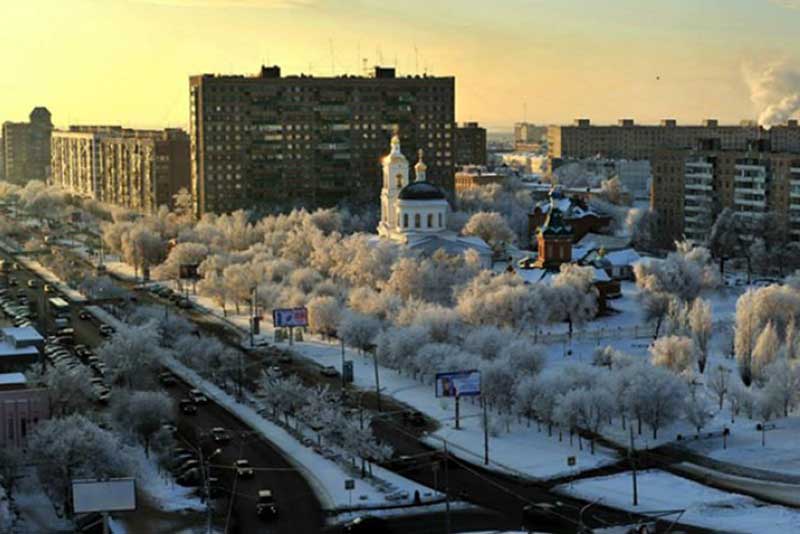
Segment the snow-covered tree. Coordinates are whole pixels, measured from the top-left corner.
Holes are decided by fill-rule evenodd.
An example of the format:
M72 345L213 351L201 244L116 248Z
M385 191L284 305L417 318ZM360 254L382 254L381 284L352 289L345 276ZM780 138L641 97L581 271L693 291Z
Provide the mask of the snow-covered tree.
M752 371L753 375L759 382L763 381L765 368L777 358L780 347L780 341L773 323L769 322L759 334L752 352Z
M735 354L741 379L744 384L749 386L753 376L753 352L758 334L758 322L755 316L755 309L756 291L748 290L737 299L735 319L735 331L734 340Z
M603 427L609 420L613 414L615 404L612 395L604 387L580 388L569 391L560 397L559 405L564 404L569 411L573 412L577 427L584 429L590 433L591 453L595 453L595 439Z
M610 370L619 369L630 365L633 361L630 356L616 349L610 345L594 349L592 359L592 364L599 367L606 367Z
M676 373L682 373L690 370L693 366L695 355L695 346L693 340L687 337L673 336L669 336L660 338L654 341L650 348L651 358L653 365L667 368Z
M691 395L685 402L684 407L684 411L686 419L695 429L698 437L703 429L713 417L710 407L704 397L700 395Z
M724 274L724 269L725 261L735 256L739 243L739 235L741 231L736 214L731 208L725 207L717 217L709 233L707 240L707 246L713 257L718 258L720 274Z
M486 360L493 360L497 358L501 351L509 342L509 334L493 326L484 326L469 331L464 341L464 345L472 352L476 353Z
M499 353L499 359L505 363L518 377L535 375L542 371L546 363L546 357L542 349L534 344L528 338L521 338L512 341L502 348Z
M780 402L784 418L788 416L790 411L795 405L800 397L800 370L794 363L783 358L768 364L762 372L766 380L765 391L773 398Z
M600 195L607 201L616 205L622 205L625 193L626 193L625 189L617 175L609 179L601 181L600 188L601 188Z
M767 427L767 423L774 417L780 414L782 409L782 399L775 394L779 391L774 390L762 390L755 394L754 413L761 426L762 442L762 447L765 446L765 438Z
M464 227L462 231L464 235L480 237L495 250L499 250L505 244L511 244L514 240L514 234L503 216L496 212L479 212L472 215Z
M540 284L526 285L522 278L513 273L495 274L489 271L483 271L476 276L456 294L456 310L465 322L474 325L495 325L501 327L508 327L521 330L542 323L548 310L540 305L541 302L550 302L551 287Z
M48 494L64 503L65 510L68 505L68 498L71 481L77 478L103 478L124 476L130 474L125 455L120 442L114 434L101 428L82 415L75 414L65 417L41 421L28 436L27 446L30 459L37 467L39 479L46 489Z
M698 368L701 374L704 372L708 356L709 344L711 337L713 326L711 306L709 301L699 298L694 300L688 313L688 321L691 334L695 344Z
M717 398L719 406L719 410L722 410L726 394L728 394L730 387L730 370L720 365L719 365L707 376L707 387Z
M515 380L517 375L513 369L509 367L505 361L499 360L483 362L480 368L481 374L481 394L484 398L484 402L488 402L490 406L501 412L506 412L510 411L512 405Z
M33 386L44 388L47 394L51 413L57 417L85 410L90 404L93 397L90 380L91 374L86 366L81 366L71 370L48 367L44 372L37 366L26 373L28 382Z
M115 394L111 407L114 420L121 424L122 428L135 434L141 441L147 456L149 456L151 441L153 437L162 427L164 423L172 422L175 417L175 410L174 401L167 393L158 391L130 391Z
M653 439L657 439L659 429L675 421L681 415L687 386L682 380L666 369L660 367L640 366L634 387L629 388L629 402L633 411L646 424L652 429Z
M336 334L342 313L342 305L334 298L329 296L313 297L308 303L308 320L310 330L328 337Z
M565 320L568 324L570 338L573 332L573 326L582 324L596 317L598 306L598 293L594 285L594 267L566 263L561 265L559 274L553 278L552 286L553 290L550 296L549 307L557 320Z
M120 327L110 340L103 343L97 350L97 355L108 365L109 375L112 383L124 383L130 388L141 389L152 382L152 371L165 353L158 343L159 335L155 323L148 323L143 325Z
M352 312L344 314L338 326L339 337L348 345L357 349L362 353L370 348L374 343L376 337L381 329L381 322L376 318Z

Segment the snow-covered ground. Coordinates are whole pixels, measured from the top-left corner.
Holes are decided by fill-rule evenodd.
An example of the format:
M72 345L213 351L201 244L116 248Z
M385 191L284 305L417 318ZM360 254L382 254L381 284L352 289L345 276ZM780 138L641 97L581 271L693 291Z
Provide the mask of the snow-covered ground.
M143 447L137 446L127 448L126 456L131 463L135 472L137 487L152 504L155 508L165 511L192 510L204 510L205 506L191 488L183 487L175 484L171 475L166 472L160 472L156 465L154 457L146 458Z
M668 517L681 522L731 533L783 534L800 531L800 511L781 506L765 504L746 496L721 491L659 471L646 471L638 473L639 506L633 507L632 502L632 488L631 475L627 473L578 481L556 488L557 492L591 501L597 500L601 504L642 514L670 510L684 510L683 514Z
M21 532L54 532L61 531L68 532L72 530L71 522L58 516L49 497L43 493L41 484L35 470L31 469L26 472L26 476L21 479L14 495L15 503L20 513L20 522Z

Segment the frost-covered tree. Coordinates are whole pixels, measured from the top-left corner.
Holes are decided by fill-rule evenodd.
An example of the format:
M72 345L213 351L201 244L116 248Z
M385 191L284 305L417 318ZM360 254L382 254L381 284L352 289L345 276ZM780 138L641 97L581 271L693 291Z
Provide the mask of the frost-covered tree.
M781 413L782 407L782 399L776 395L777 391L768 389L759 391L754 394L754 415L760 423L762 438L762 447L765 446L765 438L767 427L767 423L774 417Z
M48 367L44 372L37 366L26 373L27 379L31 386L44 388L47 394L51 413L56 417L82 411L88 408L93 398L90 379L91 375L87 367L81 366L71 370Z
M342 315L342 305L334 298L329 296L313 297L308 303L308 320L311 331L322 335L328 337L335 335Z
M114 420L122 425L122 429L130 431L139 438L145 449L145 455L149 456L152 437L163 427L164 423L172 422L175 417L175 408L173 399L166 393L158 391L128 391L117 393L114 397L111 408Z
M484 398L484 402L488 402L490 406L501 412L506 412L510 411L512 405L515 380L517 375L514 370L510 368L506 362L501 360L483 362L480 368L481 374L481 394Z
M360 287L349 290L347 304L349 309L362 314L379 318L382 321L387 321L396 316L399 312L402 306L402 301L398 296L387 291L377 291L369 287ZM401 324L410 324L410 322L401 322Z
M108 367L111 383L125 384L130 388L140 389L151 383L153 370L166 352L158 344L159 335L155 323L148 323L143 325L120 327L110 340L103 343L97 350L97 354L105 363Z
M521 338L512 341L502 348L499 353L499 359L505 362L508 367L518 376L532 376L537 374L542 371L546 364L546 357L542 349L534 344L528 338Z
M765 391L781 405L783 416L788 417L790 411L795 405L800 397L800 370L794 363L784 359L780 359L771 363L764 369L763 373L766 382Z
M625 193L627 193L618 176L614 176L609 179L601 181L600 188L601 189L600 194L606 201L616 205L622 205Z
M695 354L695 346L693 340L687 337L673 336L656 339L650 347L651 360L654 365L667 368L676 373L682 373L691 370L694 362Z
M713 417L710 407L704 397L700 395L692 395L684 402L684 412L686 419L695 429L698 437L703 429Z
M534 417L536 410L536 404L535 399L539 393L535 376L528 375L520 378L515 385L513 400L513 410L519 417L525 417L529 426L530 420Z
M104 478L125 476L130 474L121 443L115 435L101 428L82 415L75 414L65 417L41 421L28 436L27 446L30 459L36 466L40 480L46 489L48 494L64 503L64 509L67 509L70 484L72 480L78 478Z
M349 312L344 314L339 324L338 330L340 338L348 345L357 349L361 353L369 349L374 343L376 337L381 329L381 322L376 318L353 312Z
M630 356L616 349L610 345L594 349L592 359L592 365L600 367L606 367L610 370L618 369L629 366L633 361Z
M565 320L568 325L570 339L573 333L573 326L583 324L596 316L598 307L598 293L594 285L594 267L565 264L561 265L559 274L553 278L552 286L553 290L549 296L553 299L548 303L555 320Z
M679 378L667 369L643 365L636 368L638 370L633 387L629 388L629 404L637 417L651 428L653 435L653 439L657 439L659 429L675 421L683 411L683 400L686 395L686 384Z
M514 240L514 234L503 216L496 212L479 212L472 215L464 227L462 231L464 235L480 237L495 250L500 250L504 244L511 244Z
M773 323L769 322L759 334L752 352L752 369L753 377L761 382L764 378L764 369L777 358L780 347L780 342Z
M590 432L591 454L595 453L595 440L601 429L609 420L613 414L614 408L614 400L608 390L602 387L588 388L580 388L569 391L560 397L559 405L564 404L569 412L573 412L573 416L578 427Z
M522 330L539 324L545 320L548 310L541 306L541 302L550 302L552 289L542 284L526 285L522 278L513 273L495 274L489 271L482 271L460 290L456 296L456 310L465 322L474 325L492 325Z
M758 322L755 316L755 308L756 292L748 289L737 301L735 319L734 349L740 376L745 385L749 386L753 376L753 351L758 335Z
M707 378L707 387L717 398L719 406L719 410L722 410L725 398L729 391L730 387L730 379L729 375L731 371L719 364L709 375Z
M689 328L697 350L696 354L699 372L702 374L705 369L708 356L709 344L711 338L713 326L711 306L708 300L698 298L694 300L688 313L688 318Z
M484 326L469 331L464 341L464 345L472 352L476 353L486 360L493 360L497 358L501 351L509 342L509 334L493 326Z
M718 260L720 274L724 274L724 269L725 261L735 256L739 243L739 235L741 231L736 214L731 208L726 207L720 212L711 228L707 240L707 246L713 257Z

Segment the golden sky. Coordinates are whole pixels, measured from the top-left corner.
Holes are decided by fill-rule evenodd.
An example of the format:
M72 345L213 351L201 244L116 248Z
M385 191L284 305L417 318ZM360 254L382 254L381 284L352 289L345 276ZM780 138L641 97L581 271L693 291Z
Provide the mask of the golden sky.
M526 113L529 121L544 123L568 122L581 115L603 123L630 116L647 123L669 116L688 123L712 116L726 122L755 117L760 110L753 104L743 72L759 71L777 60L792 65L800 59L797 36L800 25L800 0L172 0L0 0L0 120L23 120L34 105L47 105L57 126L75 123L114 123L140 127L185 126L188 121L188 75L207 72L254 73L262 62L281 65L284 73L310 72L316 76L361 72L362 63L396 65L401 74L418 72L456 76L457 120L478 120L494 130L508 129Z

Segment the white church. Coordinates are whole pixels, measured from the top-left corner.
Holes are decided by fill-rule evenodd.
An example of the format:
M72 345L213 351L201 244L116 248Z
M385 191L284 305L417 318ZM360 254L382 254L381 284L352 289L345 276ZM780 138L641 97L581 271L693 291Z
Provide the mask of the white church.
M382 160L383 172L383 181L381 195L381 220L378 226L379 237L404 244L410 249L429 256L440 249L451 255L462 254L468 250L476 250L484 267L491 267L492 250L480 237L462 236L447 229L447 219L449 204L443 191L436 185L426 181L426 168L420 149L419 160L415 166L415 181L411 182L409 176L409 163L401 151L399 136L395 134L391 141L391 152Z

